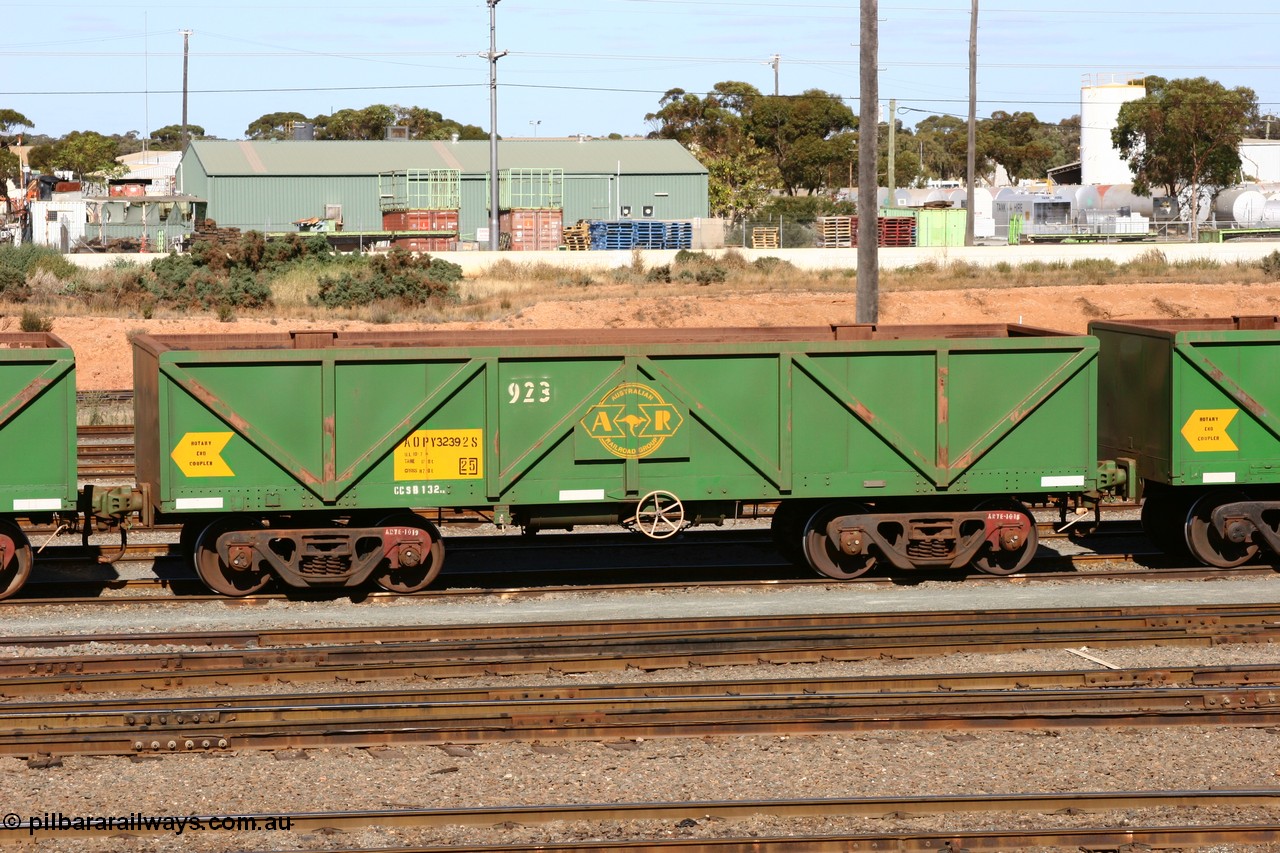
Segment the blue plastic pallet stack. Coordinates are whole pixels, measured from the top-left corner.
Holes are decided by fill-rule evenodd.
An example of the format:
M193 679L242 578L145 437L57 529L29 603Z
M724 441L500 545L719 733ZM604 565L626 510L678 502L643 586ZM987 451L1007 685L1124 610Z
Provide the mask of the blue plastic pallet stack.
M664 249L692 249L692 222L666 222Z
M590 226L591 250L602 250L630 249L636 246L636 221L592 221Z
M666 229L664 222L650 221L636 221L636 238L635 247L643 249L661 249L665 247Z
M593 221L589 223L590 246L591 250L668 249L690 249L692 245L692 222L668 222L645 220L615 220L611 221Z

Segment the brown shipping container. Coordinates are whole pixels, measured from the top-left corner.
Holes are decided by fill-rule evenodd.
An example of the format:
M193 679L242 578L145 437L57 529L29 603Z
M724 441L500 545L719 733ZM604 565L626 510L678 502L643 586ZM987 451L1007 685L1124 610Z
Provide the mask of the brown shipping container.
M563 234L563 211L558 209L519 209L500 212L500 232L512 235L510 249L515 251L555 250L561 245Z
M459 210L443 210L415 209L411 210L384 212L383 217L383 229L387 231L414 231L437 232L457 234L459 225Z
M412 252L427 252L431 253L449 251L455 251L457 247L457 240L453 237L438 237L398 237L392 240L392 246Z

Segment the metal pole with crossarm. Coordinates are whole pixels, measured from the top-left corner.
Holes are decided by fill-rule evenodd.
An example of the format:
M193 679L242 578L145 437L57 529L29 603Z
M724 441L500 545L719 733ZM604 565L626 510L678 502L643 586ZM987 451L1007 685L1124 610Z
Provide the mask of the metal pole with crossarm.
M496 251L499 247L499 205L497 111L497 61L508 51L496 52L496 7L500 0L487 0L490 17L490 44L487 56L490 66L490 205L489 228L489 250Z

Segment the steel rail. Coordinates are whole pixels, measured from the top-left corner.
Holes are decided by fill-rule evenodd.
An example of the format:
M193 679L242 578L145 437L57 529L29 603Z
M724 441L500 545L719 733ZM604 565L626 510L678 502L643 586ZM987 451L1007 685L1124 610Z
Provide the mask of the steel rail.
M203 713L213 703L221 714L241 708L291 707L299 703L322 705L382 703L388 704L577 699L609 700L628 697L768 695L772 694L960 692L1169 686L1268 688L1280 682L1280 666L1262 664L1212 667L1139 668L905 675L655 682L616 684L611 683L488 687L445 687L387 690L217 696L104 698L0 704L0 720L22 720L26 727L54 725L69 715L88 715L118 725L167 724L166 716L183 717L176 722L191 722L190 714Z
M1280 722L1280 685L1247 688L1198 686L906 692L745 693L726 695L666 695L415 702L359 701L360 695L335 704L295 700L294 705L225 705L216 701L178 713L125 714L71 707L61 714L0 714L0 755L96 755L381 746L409 744L442 745L468 743L642 739L759 734L824 734L890 730L1019 730L1074 727L1273 726Z
M732 821L764 815L792 819L844 817L879 819L919 816L1005 813L1038 815L1046 824L1052 814L1094 814L1142 809L1250 808L1271 813L1280 808L1280 789L1243 790L1033 793L904 797L579 804L553 804L461 809L399 809L220 816L196 815L205 825L227 817L265 825L271 820L287 821L295 833L354 831L371 826L425 828L447 826L543 825L552 823L659 821L668 825L683 819ZM1176 827L1026 828L928 833L904 832L823 836L811 840L838 844L879 839L909 851L959 850L959 845L932 846L932 840L1002 838L1002 842L1053 843L1050 839L1075 839L1067 843L1093 849L1087 839L1180 839L1182 843L1229 839L1243 843L1269 843L1280 839L1280 823L1264 822L1251 825L1192 825ZM638 850L760 849L762 842L787 850L808 849L809 837L793 837L768 839L693 839L555 843L555 848L587 851ZM24 821L0 831L0 844L8 840L37 840L100 837L120 833L120 829L70 829L36 828L31 821ZM491 846L464 848L452 846L448 850L546 850L547 843L535 845ZM140 825L126 829L128 834L143 837L173 834L169 829ZM442 850L436 847L399 849Z
M405 642L475 641L500 644L508 640L538 640L562 638L651 637L674 639L702 636L722 637L729 632L799 632L822 629L854 634L871 629L901 633L945 633L990 631L994 625L1040 633L1050 629L1076 630L1097 627L1226 629L1239 626L1269 628L1280 625L1280 603L1188 604L1066 608L1014 608L973 611L959 610L724 616L702 618L693 623L686 619L640 618L621 620L565 620L445 625L380 625L325 628L265 628L198 631L28 635L0 636L0 645L50 647L87 643L106 645L184 645L268 649L342 643L383 644Z
M1144 618L1091 619L1097 626L1028 620L1025 624L973 621L966 627L961 613L930 622L892 623L903 614L880 614L858 626L812 628L803 624L808 617L774 617L753 620L710 620L691 631L687 620L655 621L628 634L607 623L553 623L540 627L549 633L537 639L534 626L513 629L522 636L489 637L499 626L469 626L438 629L487 639L397 642L383 629L345 629L350 637L383 636L383 643L334 646L306 646L126 655L32 657L0 662L0 696L13 697L63 692L95 692L221 684L384 678L438 678L558 672L601 672L631 667L652 670L697 666L750 665L970 653L996 653L1022 649L1153 644L1211 646L1224 643L1271 642L1280 634L1273 607L1260 610L1152 618L1144 627ZM436 629L401 628L415 637Z

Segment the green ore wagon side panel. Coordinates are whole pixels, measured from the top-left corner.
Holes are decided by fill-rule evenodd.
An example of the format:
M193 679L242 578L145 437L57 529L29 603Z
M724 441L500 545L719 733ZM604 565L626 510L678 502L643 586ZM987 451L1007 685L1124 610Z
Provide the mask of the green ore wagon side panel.
M139 337L134 341L139 473L163 511L283 511L324 508L459 507L586 504L624 501L661 488L687 501L798 497L1037 493L1082 489L1095 483L1096 340L1015 326L977 327L816 327L771 329L651 330Z
M4 473L0 480L0 513L24 516L34 513L75 510L77 491L76 379L74 356L69 346L55 336L42 333L0 333L0 458L4 459Z
M1089 330L1100 340L1100 453L1103 458L1135 457L1141 478L1169 485L1259 484L1280 482L1280 325L1274 316L1218 319L1093 322Z

